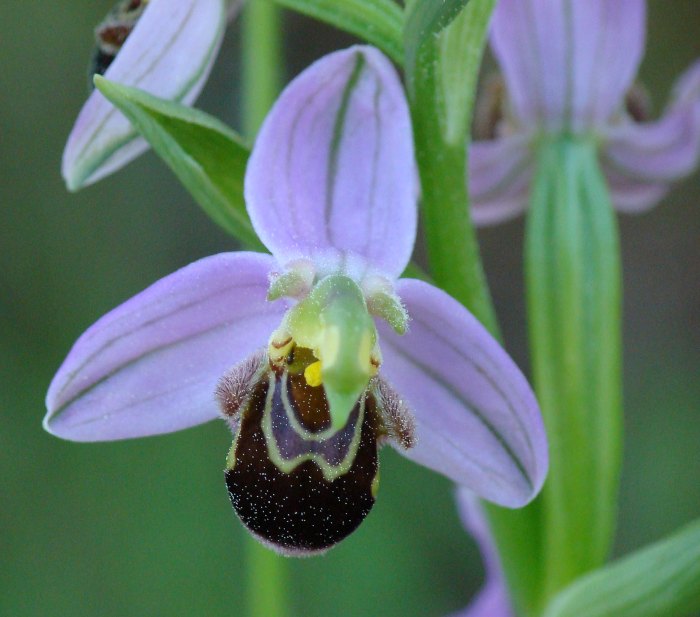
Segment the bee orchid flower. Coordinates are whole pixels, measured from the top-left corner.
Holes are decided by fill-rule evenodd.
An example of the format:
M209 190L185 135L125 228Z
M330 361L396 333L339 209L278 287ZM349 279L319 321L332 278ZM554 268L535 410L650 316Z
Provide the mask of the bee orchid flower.
M543 484L549 458L538 405L528 383L509 356L466 309L440 289L420 280L398 279L413 253L417 220L412 132L405 96L394 68L376 49L360 46L334 53L313 64L286 88L266 119L252 153L245 180L247 206L254 228L272 255L247 252L225 253L202 259L161 280L103 317L79 338L49 387L45 428L57 436L78 441L114 440L175 431L222 416L235 434L225 470L232 503L246 527L263 542L287 555L323 552L355 529L373 506L378 484L377 448L386 441L413 460L443 474L485 498L511 508L530 501Z
M94 32L97 45L89 76L99 73L118 83L139 88L157 96L189 105L193 103L203 88L219 49L227 19L227 6L225 0L121 0ZM99 91L93 90L80 112L68 139L63 155L62 173L69 190L76 190L93 183L116 171L147 150L148 146L129 122ZM228 7L230 17L241 3L237 0Z
M541 137L553 134L576 134L595 140L614 206L620 211L637 212L653 206L666 194L672 182L690 173L696 167L700 153L700 62L696 62L678 81L671 101L661 119L649 122L644 92L633 83L645 46L645 0L589 0L580 3L567 0L500 0L494 12L490 44L503 72L503 80L492 81L481 97L475 130L476 140L470 148L470 189L473 218L477 224L492 224L517 216L527 207L534 164L533 149Z

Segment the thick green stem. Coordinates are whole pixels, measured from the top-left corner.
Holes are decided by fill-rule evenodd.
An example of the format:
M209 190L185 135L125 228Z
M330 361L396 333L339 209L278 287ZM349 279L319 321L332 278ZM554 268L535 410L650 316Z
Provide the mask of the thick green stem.
M248 0L243 13L243 36L242 47L243 69L243 125L245 135L252 140L265 117L280 91L283 64L282 59L282 44L280 32L280 9L272 0Z
M243 21L243 122L245 135L252 141L280 90L283 65L281 52L280 9L270 0L249 0L244 8ZM252 539L247 542L248 548L247 598L249 617L286 617L289 613L287 570L285 559Z
M466 157L462 148L430 140L428 136L435 133L429 119L427 125L416 126L417 140L424 146L419 149L418 158L423 189L423 218L430 271L435 283L461 302L492 332L498 332L497 321L483 271L476 234L469 218L466 187L463 181ZM451 174L460 174L458 182L448 180Z
M250 538L246 540L247 546L247 582L246 587L247 593L248 611L249 617L284 617L290 614L287 592L288 587L286 562L285 558L280 556L262 545L254 539Z
M508 509L484 502L491 532L499 552L499 556L506 580L511 601L516 610L516 614L522 617L534 617L540 615L544 602L542 586L543 576L542 559L541 500L538 499L524 508L517 510Z
M605 181L598 166L596 144L590 139L563 136L540 143L526 237L526 275L531 348L535 387L546 424L550 448L550 472L542 497L545 561L545 594L549 596L583 573L603 564L607 556L614 530L621 444L621 315L620 262L616 222Z
M466 180L468 127L473 107L473 90L484 45L489 18L494 0L473 0L462 13L437 37L430 38L419 47L417 53L407 55L416 65L406 66L415 137L416 151L422 189L422 210L430 269L434 282L467 306L493 333L498 331L497 321L483 271L475 230L469 212L469 199ZM455 63L460 65L465 77L459 84L466 90L456 90L452 79Z
M470 218L467 173L468 126L471 121L476 83L489 20L494 4L493 0L472 0L462 12L439 37L422 45L417 54L407 54L407 74L415 131L416 148L422 187L422 211L431 273L436 283L462 302L499 339L499 329L482 266L474 227ZM491 530L498 548L513 602L521 615L535 615L541 606L542 573L538 566L542 556L539 503L515 512L486 504ZM415 66L410 66L411 57L415 59Z

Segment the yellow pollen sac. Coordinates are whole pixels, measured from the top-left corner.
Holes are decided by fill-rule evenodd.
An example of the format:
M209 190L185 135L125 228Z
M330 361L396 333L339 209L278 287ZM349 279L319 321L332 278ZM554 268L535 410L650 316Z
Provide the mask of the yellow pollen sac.
M321 361L316 361L306 367L304 371L304 376L306 381L309 386L314 387L321 386L322 382Z

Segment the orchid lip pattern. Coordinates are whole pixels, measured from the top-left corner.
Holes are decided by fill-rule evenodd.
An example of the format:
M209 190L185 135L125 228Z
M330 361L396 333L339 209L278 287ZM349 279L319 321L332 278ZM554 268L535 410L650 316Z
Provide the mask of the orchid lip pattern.
M590 0L584 3L565 0L503 0L497 4L492 22L491 45L503 73L506 94L499 100L494 100L497 123L491 127L492 138L476 141L470 147L469 178L474 222L481 225L497 223L518 215L526 209L534 169L532 149L543 134L564 134L586 136L599 143L600 158L615 207L622 212L640 212L656 204L668 191L671 183L688 174L697 166L700 155L700 61L694 63L677 82L672 99L662 117L656 121L640 121L627 95L634 87L633 81L643 54L646 7L645 0Z
M540 490L547 470L547 446L539 409L529 384L508 355L468 311L442 291L420 280L398 279L413 253L417 220L412 133L407 104L399 79L389 61L373 47L357 46L325 56L298 76L283 92L264 123L252 153L245 180L246 202L255 230L272 255L246 252L226 253L202 259L161 280L104 316L79 338L49 387L45 428L57 436L78 441L113 440L175 431L223 416L233 429L234 443L227 464L227 482L234 506L247 527L266 543L288 555L323 551L353 530L370 509L376 491L377 447L387 441L409 458L441 473L482 497L508 507L524 506ZM350 502L360 490L358 511L336 513L308 496L318 490ZM322 515L342 519L354 516L341 533L310 530ZM275 536L254 515L256 499L265 500L280 532ZM294 496L310 523L300 527L297 511L282 509L284 499L271 499L281 489ZM263 485L255 472L263 462L277 474L276 485ZM257 453L247 435L266 440L267 448ZM346 482L357 462L359 482Z
M110 32L97 32L99 44L94 68L111 80L121 84L140 88L156 96L189 104L193 103L203 88L219 49L226 23L226 4L224 0L149 0L142 3L120 3L102 25L102 29L116 18L122 19L124 23L114 23ZM81 110L67 141L62 160L62 173L69 190L76 190L100 180L119 169L147 150L148 146L124 116L118 111L97 91L93 91ZM238 2L230 6L230 16L238 6ZM145 4L145 8L131 9L134 4Z

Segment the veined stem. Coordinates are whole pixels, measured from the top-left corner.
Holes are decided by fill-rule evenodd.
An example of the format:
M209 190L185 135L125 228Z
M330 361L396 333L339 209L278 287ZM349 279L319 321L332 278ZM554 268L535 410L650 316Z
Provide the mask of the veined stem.
M282 47L280 33L280 8L270 0L247 0L243 14L243 36L242 49L243 71L243 126L245 135L252 140L280 91L282 71Z
M245 134L252 142L261 124L280 91L283 66L282 62L280 32L280 9L271 0L247 0L243 15L243 47L242 51L243 73L242 122ZM252 538L247 543L247 593L248 613L250 617L286 617L289 613L287 570L285 558L264 547Z
M526 234L526 275L531 352L535 387L546 424L550 447L550 473L541 498L544 521L544 591L549 597L582 574L596 568L605 562L614 532L620 463L621 425L621 280L617 225L604 176L600 171L595 143L584 138L562 136L555 140L543 140L538 149L538 170L534 181Z

